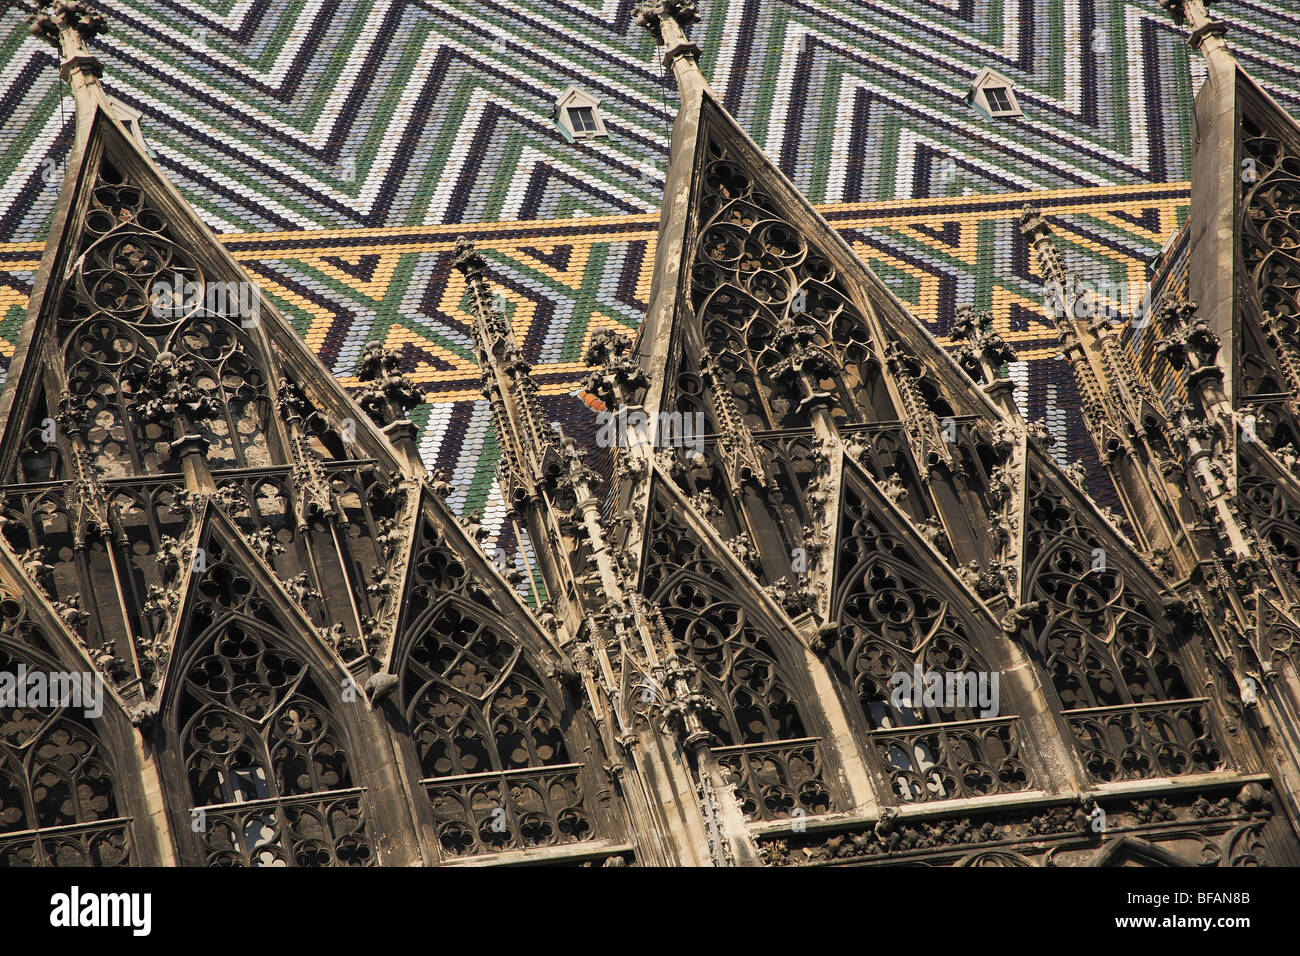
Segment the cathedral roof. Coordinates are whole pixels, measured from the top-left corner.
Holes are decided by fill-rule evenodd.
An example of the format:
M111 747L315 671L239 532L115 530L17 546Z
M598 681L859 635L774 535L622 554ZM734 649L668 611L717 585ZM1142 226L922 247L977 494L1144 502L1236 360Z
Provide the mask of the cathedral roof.
M483 249L552 416L580 441L592 430L587 405L577 396L585 341L601 326L636 327L646 308L676 88L625 3L538 11L511 5L396 3L376 12L346 4L326 15L314 4L197 8L131 0L112 5L113 30L95 44L111 64L108 91L141 114L142 131L163 169L337 376L352 385L363 344L376 338L398 348L432 401L414 412L424 457L455 477L454 507L479 510L492 531L505 510L491 490L496 449L489 412L480 398L460 284L449 268L450 247L462 231ZM959 300L987 306L1025 363L1012 368L1028 417L1046 417L1063 461L1092 455L1054 339L1014 216L1029 197L1052 218L1071 265L1085 278L1114 285L1142 279L1146 262L1185 216L1191 131L1185 45L1159 9L1099 2L1092 22L1064 23L1047 3L1011 4L997 23L973 3L862 5L863 9L711 2L694 32L718 99L941 341ZM0 161L7 185L0 198L0 351L12 353L71 135L71 98L59 102L53 53L28 39L19 10L1 16ZM1293 88L1300 22L1282 12L1227 10L1239 59L1284 97ZM554 123L555 95L572 84L599 97L608 137L568 142ZM991 65L1015 83L1023 117L991 119L965 102L970 80L979 65ZM1128 69L1101 68L1106 57Z
M109 91L142 114L143 129L167 174L218 232L255 232L602 216L658 210L676 91L626 0L590 5L402 0L377 6L353 2L248 4L115 0L104 5L114 25L96 44L110 70ZM1105 0L1064 13L1062 5L1033 0L989 6L965 0L805 4L732 0L707 4L695 32L703 70L725 106L811 201L828 203L1187 180L1191 139L1188 49L1158 5ZM0 241L42 239L55 198L42 177L44 157L61 158L70 136L70 108L60 113L52 51L28 40L19 3L0 14ZM1269 5L1233 4L1224 10L1241 63L1295 112L1300 18ZM555 97L572 84L599 98L609 136L568 143L555 124ZM1023 116L992 120L966 101L970 83L984 66L1012 79ZM1204 71L1192 56L1192 77Z

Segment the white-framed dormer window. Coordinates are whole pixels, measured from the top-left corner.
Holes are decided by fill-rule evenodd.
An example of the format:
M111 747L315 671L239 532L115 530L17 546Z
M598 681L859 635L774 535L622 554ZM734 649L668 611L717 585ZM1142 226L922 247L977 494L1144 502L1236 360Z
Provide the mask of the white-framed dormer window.
M114 97L109 97L108 101L115 118L119 120L142 149L152 156L153 152L144 139L141 126L142 113L119 100Z
M985 67L977 74L968 94L967 99L992 118L1019 116L1023 115L1017 101L1012 81L1002 74L990 68Z
M555 117L557 125L568 140L602 137L607 135L599 110L599 99L574 86L569 86L557 98L555 108Z

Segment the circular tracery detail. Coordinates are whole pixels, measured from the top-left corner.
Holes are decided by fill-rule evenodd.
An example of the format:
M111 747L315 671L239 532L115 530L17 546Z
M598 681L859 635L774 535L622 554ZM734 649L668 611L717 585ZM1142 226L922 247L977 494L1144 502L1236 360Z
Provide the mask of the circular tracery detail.
M19 865L126 865L131 860L127 825L111 823L121 817L111 759L90 718L70 700L69 706L1 704L0 709L0 868ZM20 598L0 590L0 674L60 673L66 670L31 647L49 647L43 633L28 618ZM42 832L51 828L61 828L57 835Z
M719 370L736 397L742 415L753 428L797 427L806 423L806 414L799 407L800 392L781 377L790 356L777 346L779 329L787 322L804 336L802 367L816 379L811 388L835 395L834 407L860 421L865 415L854 400L862 398L837 370L851 364L851 378L874 375L880 364L870 362L870 337L865 320L852 305L829 259L779 213L772 199L754 188L753 181L720 143L710 141L711 160L704 169L700 206L704 217L691 278L692 299L709 352L717 358ZM825 352L829 372L811 359L818 352Z
M840 633L831 653L850 679L868 725L877 730L978 718L978 706L896 706L891 698L894 676L901 673L912 679L916 673L989 673L989 667L974 648L971 631L952 602L943 598L919 573L907 548L894 536L884 533L872 516L866 500L851 489L846 496L844 518L846 533L836 594Z

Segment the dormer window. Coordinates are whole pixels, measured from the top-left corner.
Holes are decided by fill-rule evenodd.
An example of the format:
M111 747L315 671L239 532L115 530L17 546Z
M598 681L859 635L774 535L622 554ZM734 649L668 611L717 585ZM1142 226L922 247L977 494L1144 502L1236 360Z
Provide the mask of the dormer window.
M967 96L968 100L992 118L997 118L1023 115L1018 105L1012 81L1003 75L989 68L983 68L976 77Z
M567 107L571 127L576 135L584 133L597 133L594 108L585 106L577 107Z
M109 97L108 101L114 117L125 127L127 131L136 142L143 149L152 157L154 153L144 139L141 126L142 113L113 97Z
M995 114L1007 113L1013 111L1009 88L1001 86L989 86L984 88L984 95L991 111Z
M571 85L556 99L555 114L557 126L567 140L602 137L607 135L599 110L599 99Z

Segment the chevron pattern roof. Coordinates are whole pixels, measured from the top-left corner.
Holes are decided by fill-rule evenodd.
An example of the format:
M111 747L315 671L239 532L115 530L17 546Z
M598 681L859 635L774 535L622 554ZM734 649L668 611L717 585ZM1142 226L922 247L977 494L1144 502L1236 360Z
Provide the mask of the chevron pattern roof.
M462 512L486 510L484 523L495 536L506 511L493 485L496 445L487 403L480 398L462 279L449 265L456 235L472 237L488 259L493 286L501 291L551 414L580 442L593 439L594 418L577 394L585 371L580 359L592 332L611 325L635 329L646 307L655 250L657 215L630 216L453 226L225 235L223 240L343 383L351 386L363 344L375 339L403 350L406 366L432 399L411 415L422 428L421 447L426 460L445 469L456 489L448 501ZM992 309L997 328L1021 353L1012 375L1021 387L1017 398L1032 418L1046 418L1057 437L1061 460L1093 457L1069 375L1041 309L1039 281L1016 222L1020 206L1031 200L1052 218L1069 263L1084 278L1137 289L1146 279L1146 264L1185 215L1188 191L1185 183L865 204L835 204L820 210L942 341L958 301ZM7 361L14 348L42 243L0 244L0 350Z
M650 212L658 206L675 94L647 37L631 20L632 0L526 3L485 0L192 0L101 0L113 27L101 41L109 91L143 113L146 138L179 188L219 232L421 225ZM726 105L814 202L844 202L1186 179L1190 129L1187 48L1154 0L710 0L694 33L705 52L703 65ZM72 117L49 49L27 37L20 10L8 4L0 30L0 240L25 241L44 235L70 139ZM1289 107L1300 108L1300 15L1256 0L1236 0L1215 9L1232 24L1230 39L1242 62ZM572 82L600 97L610 137L568 144L551 120L553 97ZM974 73L987 64L1015 79L1024 117L990 121L963 99Z
M583 343L601 325L637 326L646 304L675 94L647 35L631 21L633 0L531 3L421 0L96 0L109 13L113 32L97 40L110 93L142 112L144 134L168 175L265 287L336 374L349 381L366 340L398 345L434 400L416 411L425 457L453 476L455 508L485 511L485 525L511 539L492 480L497 448L472 357L459 277L450 276L449 251L458 232L472 236L486 253L554 416L578 439L590 438L591 416L576 392ZM693 34L704 50L703 68L729 109L903 299L941 335L958 300L994 309L998 328L1022 353L1013 373L1030 417L1047 417L1063 460L1092 459L1069 373L1058 360L1014 216L1028 198L1052 216L1071 263L1086 278L1142 283L1146 263L1185 214L1191 124L1188 49L1154 0L708 0ZM72 135L72 110L50 49L29 39L19 9L0 16L0 358L11 355ZM1239 59L1286 105L1300 112L1300 16L1251 0L1217 6ZM571 83L599 96L609 138L567 142L551 119L554 96ZM991 121L964 100L971 78L986 64L1014 79L1024 117Z

